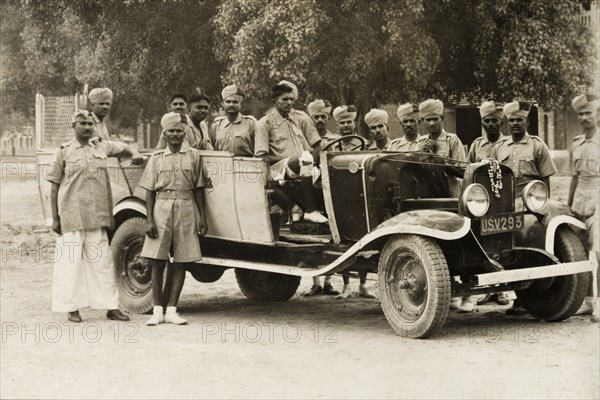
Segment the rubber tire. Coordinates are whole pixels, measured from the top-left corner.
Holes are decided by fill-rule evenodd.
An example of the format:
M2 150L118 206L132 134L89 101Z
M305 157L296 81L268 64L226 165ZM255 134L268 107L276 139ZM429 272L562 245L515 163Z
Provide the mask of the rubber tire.
M286 275L274 273L236 268L235 273L236 279L243 294L250 300L263 301L285 301L294 296L300 283L301 278L297 276ZM259 280L269 279L268 285L261 285Z
M134 293L131 283L131 279L128 274L122 275L127 262L126 257L130 260L136 256L127 249L131 246L135 246L132 251L136 253L138 248L140 253L146 236L145 231L146 223L145 218L135 217L126 220L117 229L112 239L111 246L113 252L120 300L120 307L125 311L135 313L145 313L152 309L153 303L151 285L151 281L149 278L147 285L140 284L136 286L140 293ZM139 262L144 262L140 257ZM150 269L146 273L151 274Z
M389 238L383 247L379 261L378 270L379 291L383 312L391 327L398 335L411 338L425 338L431 336L444 325L448 315L451 298L451 282L446 259L438 243L433 239L416 235L394 235ZM422 310L413 320L406 318L400 311L413 306L407 301L402 304L403 289L399 289L390 284L399 267L403 271L411 265L403 260L403 256L413 260L415 265L420 266L419 270L423 270L425 275L426 298ZM398 307L402 305L402 310Z
M516 291L517 298L528 312L535 318L552 322L562 321L572 316L581 306L585 298L588 288L590 277L590 273L582 273L573 275L554 277L550 286L540 290L535 284L524 290ZM563 225L558 227L555 237L555 255L563 262L583 261L587 259L583 245L572 229Z

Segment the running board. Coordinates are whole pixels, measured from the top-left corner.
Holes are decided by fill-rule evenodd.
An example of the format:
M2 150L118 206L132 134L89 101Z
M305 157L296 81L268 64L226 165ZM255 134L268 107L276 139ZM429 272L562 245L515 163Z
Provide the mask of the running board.
M501 284L513 282L524 281L547 278L557 276L562 276L575 274L595 271L598 266L598 262L594 253L590 252L588 260L584 261L575 262L536 267L527 268L480 274L474 276L476 286L485 286Z

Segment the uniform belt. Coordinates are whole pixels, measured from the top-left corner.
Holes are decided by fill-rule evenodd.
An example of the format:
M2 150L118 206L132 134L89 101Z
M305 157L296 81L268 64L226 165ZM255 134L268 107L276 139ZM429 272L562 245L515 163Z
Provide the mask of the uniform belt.
M157 199L184 199L191 200L193 199L193 195L192 191L181 191L171 190L167 190L165 191L161 191L157 192Z

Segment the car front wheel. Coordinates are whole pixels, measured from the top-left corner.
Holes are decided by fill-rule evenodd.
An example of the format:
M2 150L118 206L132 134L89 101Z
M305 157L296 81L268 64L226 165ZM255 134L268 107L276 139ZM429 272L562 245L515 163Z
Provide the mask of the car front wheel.
M402 336L413 338L424 338L430 336L443 326L448 316L451 293L451 285L447 263L444 254L435 240L425 237L414 235L394 235L388 239L382 250L379 262L378 273L379 285L382 308L389 323L396 333Z
M574 314L579 308L583 302L588 288L590 277L590 273L581 273L572 275L553 277L536 281L527 289L516 291L517 298L528 312L535 318L552 322L565 320ZM583 261L587 259L582 243L572 229L564 225L558 227L555 238L555 255L563 262Z

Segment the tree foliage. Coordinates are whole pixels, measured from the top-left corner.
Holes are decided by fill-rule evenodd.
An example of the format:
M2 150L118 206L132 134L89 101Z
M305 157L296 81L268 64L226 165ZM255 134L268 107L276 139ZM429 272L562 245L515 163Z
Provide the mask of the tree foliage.
M478 103L483 95L506 101L515 98L535 100L545 107L561 106L583 85L590 83L597 43L592 43L589 29L576 21L582 1L511 0L187 0L1 0L2 16L0 31L3 88L18 88L23 95L2 103L2 113L16 110L31 116L35 90L47 94L72 93L83 85L111 87L116 94L113 115L118 126L134 126L139 119L156 118L165 110L167 97L174 92L189 93L197 88L216 97L224 84L237 83L256 98L267 98L270 87L280 79L289 79L300 86L304 102L319 95L337 103L356 104L363 113L371 106L408 101L417 102L429 96L438 97L451 104L465 96Z

